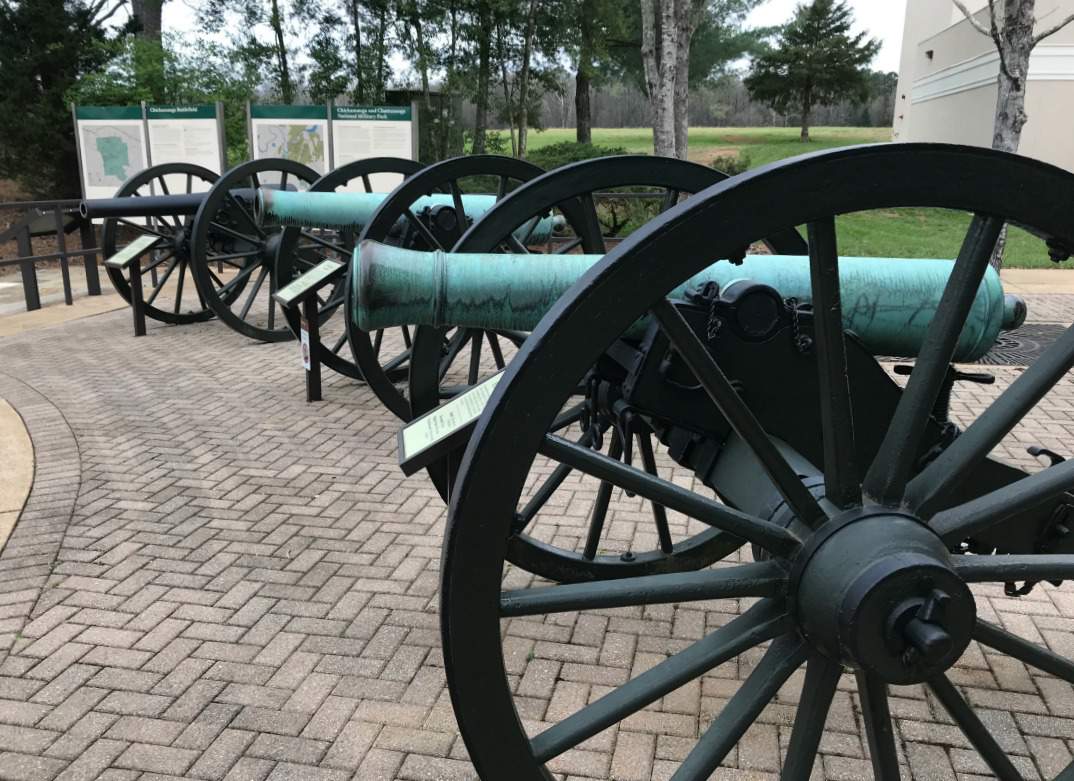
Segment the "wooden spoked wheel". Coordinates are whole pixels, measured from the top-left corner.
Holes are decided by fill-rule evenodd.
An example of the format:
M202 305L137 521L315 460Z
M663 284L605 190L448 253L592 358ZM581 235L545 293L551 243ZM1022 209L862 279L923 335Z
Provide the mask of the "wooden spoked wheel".
M200 296L220 320L236 331L259 341L275 342L289 340L294 336L278 312L278 305L272 296L276 289L274 266L281 229L260 227L255 215L255 195L258 188L265 186L306 190L317 178L316 172L302 164L283 159L261 159L242 164L230 170L219 179L200 207L193 223L191 263Z
M564 467L549 472L518 512L510 544L508 560L525 570L561 583L700 569L740 547L741 540L710 528L674 539L663 507L651 502L641 511L650 515L653 532L653 549L611 552L603 543L609 533L608 514L613 484L604 480L597 485L598 499L590 506L584 543L573 549L564 547L562 536L544 522L549 512L555 514L572 489L562 486L570 470ZM652 213L641 212L647 218L655 218L689 196L728 178L708 167L669 158L620 157L587 161L553 171L524 185L491 209L454 247L457 252L513 251L511 236L535 217L566 208L580 209L594 229L573 237L567 229L559 238L557 251L601 253L606 249L594 194L642 191L652 203ZM653 433L641 424L629 433L612 418L593 420L585 432L577 429L585 407L583 396L577 396L554 422L554 431L570 430L589 447L622 461L635 456L656 473ZM451 379L440 345L448 337L442 329L422 327L416 330L410 379L410 398L415 414L423 414L452 395L461 378ZM784 254L806 254L806 244L792 229L766 242L774 251ZM442 461L427 468L432 481L446 498L450 492L451 470ZM489 366L480 376L464 379L472 384L495 368Z
M854 674L875 778L887 781L901 778L888 687L912 684L927 686L997 779L1013 781L1024 777L961 692L949 670L972 641L1074 684L1074 662L979 615L971 584L1062 581L1074 577L1074 550L1061 538L1039 549L1013 544L1023 527L1045 530L1054 505L1074 483L1074 460L1058 463L999 486L975 478L991 451L1074 365L1074 329L1068 331L937 454L927 436L959 335L1004 221L1028 227L1060 247L1074 247L1074 227L1063 204L1074 202L1074 176L1040 162L988 150L938 145L901 144L851 149L804 157L723 182L676 207L617 246L566 294L530 337L495 390L462 459L442 557L442 631L446 672L459 727L480 777L546 781L572 765L565 755L681 688L758 648L758 663L708 722L703 718L670 777L676 781L708 780L797 669L805 667L804 682L781 764L783 781L810 779L832 700L845 670ZM671 481L595 452L552 430L586 375L636 321L651 316L648 334L661 338L697 381L699 397L730 426L756 463L739 478L781 499L783 515L761 515L717 501L700 479ZM688 322L689 305L667 295L717 258L733 257L740 247L800 224L808 227L814 311L808 322L813 344L783 380L792 387L810 385L816 407L797 410L820 433L819 485L806 483L762 422L768 413L706 343L713 341ZM759 547L762 561L595 583L542 585L509 564L513 527L533 469L543 462L568 466ZM883 420L856 415L861 400L848 356L860 352L841 330L836 215L901 207L952 208L974 215L907 385ZM609 608L661 609L671 620L684 605L704 612L715 603L722 616L642 673L625 677L566 715L545 713L518 687L529 675L521 638L535 638ZM881 430L880 441L865 452L856 435ZM672 420L682 411L660 408L646 414ZM1074 778L1073 764L1055 778Z
M276 286L281 287L327 258L350 266L357 230L324 230L286 226L281 233L275 263ZM310 186L309 192L329 192L353 190L369 193L391 191L400 181L422 169L421 163L400 158L381 157L365 159L349 163L324 175ZM345 279L318 297L318 308L321 318L318 331L322 346L319 353L322 363L340 374L356 379L362 379L347 343L347 331L343 317L334 317L346 299L346 283ZM296 336L300 327L301 317L297 310L283 310L287 325Z
M182 324L205 321L213 316L213 312L198 294L191 265L190 243L193 214L176 213L154 217L105 218L102 225L101 244L105 258L113 256L136 238L147 235L160 238L159 242L139 260L148 288L143 292L145 316L169 324ZM117 190L115 197L141 197L198 193L207 191L219 178L218 174L200 166L184 163L167 163L150 167L133 176ZM106 267L107 273L116 291L129 303L131 299L129 281L122 271Z
M447 250L461 237L471 222L489 207L489 202L501 199L521 184L543 173L542 169L524 161L497 155L478 155L451 159L428 167L405 181L385 199L361 234L360 240L371 240L422 250ZM369 333L358 328L351 318L347 318L348 338L355 364L379 400L401 420L411 420L412 414L406 392L411 363L412 328L408 326ZM502 340L510 343L510 335L458 330L443 342L443 349L456 358L473 363L480 360L481 345L487 340L492 354L499 365L504 363ZM353 286L348 286L348 312L353 312Z

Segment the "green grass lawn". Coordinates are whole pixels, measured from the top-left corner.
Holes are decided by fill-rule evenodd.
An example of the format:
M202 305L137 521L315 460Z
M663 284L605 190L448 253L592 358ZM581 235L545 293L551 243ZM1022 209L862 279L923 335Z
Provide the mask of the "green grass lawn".
M841 217L838 221L840 254L851 256L953 258L957 253L969 222L968 214L932 209L891 209ZM751 168L808 152L859 144L890 141L890 128L811 127L811 142L801 143L798 128L698 128L690 128L690 159L707 165L715 157L732 154L747 155ZM1019 229L1011 228L1008 239L1005 266L1013 268L1071 268L1070 263L1056 264L1050 261L1043 241ZM594 128L593 143L604 146L621 147L630 153L644 154L652 152L652 133L650 128ZM574 128L538 131L530 135L529 146L534 148L575 139Z

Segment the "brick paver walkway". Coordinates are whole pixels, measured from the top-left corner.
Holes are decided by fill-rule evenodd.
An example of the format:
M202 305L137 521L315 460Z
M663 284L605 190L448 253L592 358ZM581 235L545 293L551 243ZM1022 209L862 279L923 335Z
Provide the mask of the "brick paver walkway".
M36 480L28 505L0 561L0 779L24 779L457 779L474 775L453 722L439 651L437 585L444 508L425 478L404 479L395 464L396 423L364 388L330 375L324 404L305 405L296 346L255 344L217 324L151 328L149 337L134 340L126 310L0 340L0 395L22 413L35 444ZM527 718L554 721L727 619L728 602L564 614L542 625L516 623L508 634L509 667ZM1071 761L1074 744L1074 688L974 645L952 676L1028 778L1052 777ZM664 779L759 658L752 653L677 692L557 761L553 768L573 779ZM907 778L942 779L988 777L983 763L922 687L906 687L891 698ZM978 589L982 612L1010 629L1074 657L1074 589L1068 586L1010 601L998 590ZM796 678L750 731L716 778L775 779L802 679ZM850 677L845 676L822 745L815 778L856 779L871 777ZM1031 466L1023 446L1037 442L1067 453L1074 421L1074 387L1067 378L1035 417L1007 439L1003 454ZM1000 368L997 387L971 386L957 398L956 411L976 411L1019 371ZM1043 295L1030 301L1034 318L1052 320L1074 313L1074 299Z

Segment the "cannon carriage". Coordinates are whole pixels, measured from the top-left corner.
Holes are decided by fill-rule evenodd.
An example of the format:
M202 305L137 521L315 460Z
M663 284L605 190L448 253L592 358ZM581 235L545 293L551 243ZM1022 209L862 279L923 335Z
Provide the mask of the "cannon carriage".
M1064 521L1073 501L1071 463L1058 461L1031 473L1005 464L994 450L1074 363L1074 341L1069 330L972 421L949 420L946 404L953 383L979 380L953 362L1003 223L1027 226L1065 253L1074 243L1067 206L1074 195L1074 177L1043 164L986 150L905 144L829 152L774 165L711 187L640 230L594 265L549 309L499 381L462 456L452 494L442 571L442 623L446 669L455 711L471 758L483 778L547 779L558 758L649 705L756 647L761 661L684 752L672 779L708 779L790 677L804 667L805 680L781 766L783 779L809 779L831 703L844 671L855 676L875 778L898 779L900 771L888 703L889 686L927 686L998 779L1024 777L955 685L948 671L972 641L1074 683L1074 663L993 623L976 605L972 584L1007 584L1009 594L1059 586L1074 574L1074 541ZM753 559L710 568L562 585L537 583L511 564L521 507L561 468L585 475L754 547ZM842 261L838 253L838 215L908 206L956 209L972 215L960 250L928 321L905 388L845 326ZM516 622L553 625L562 613L724 599L732 618L566 716L546 721L526 711L504 657ZM730 285L679 288L718 258L731 258L758 238L805 225L813 306L807 311ZM602 417L613 431L651 430L675 471L659 474L579 441ZM564 412L581 403L585 425L556 430ZM571 521L578 508L547 505L552 520ZM580 547L592 528L575 530ZM1056 778L1074 778L1074 765Z

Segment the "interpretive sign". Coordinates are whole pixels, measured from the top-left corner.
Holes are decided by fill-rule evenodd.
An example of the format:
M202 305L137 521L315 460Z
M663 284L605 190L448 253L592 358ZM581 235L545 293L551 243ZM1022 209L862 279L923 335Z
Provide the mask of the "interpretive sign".
M125 269L129 264L163 240L161 236L143 235L136 238L129 244L104 261L106 266L117 269Z
M500 372L475 385L444 404L407 424L398 435L399 464L402 470L408 476L436 461L451 451L463 446L468 440L476 423L503 374Z
M145 113L152 165L173 162L193 163L220 174L227 168L223 139L222 104L207 104L202 105L145 105ZM167 179L168 189L173 193L186 191L187 182L185 175L176 175ZM195 178L190 182L194 191L209 190L210 184Z
M325 259L283 287L277 290L273 297L283 308L289 308L320 287L341 277L346 268L345 264L331 259Z
M327 106L307 105L303 106L263 105L249 104L248 109L250 148L254 159L280 157L307 165L320 175L331 169Z
M375 157L396 157L413 160L417 160L416 137L412 108L408 106L342 106L332 105L332 142L334 166L338 168L353 161ZM404 178L399 174L381 173L370 177L373 190L377 192L391 192ZM364 190L364 183L359 179L342 188L356 191Z
M72 106L83 193L85 198L113 198L117 189L130 177L148 167L149 161L141 106L112 106L108 107Z

